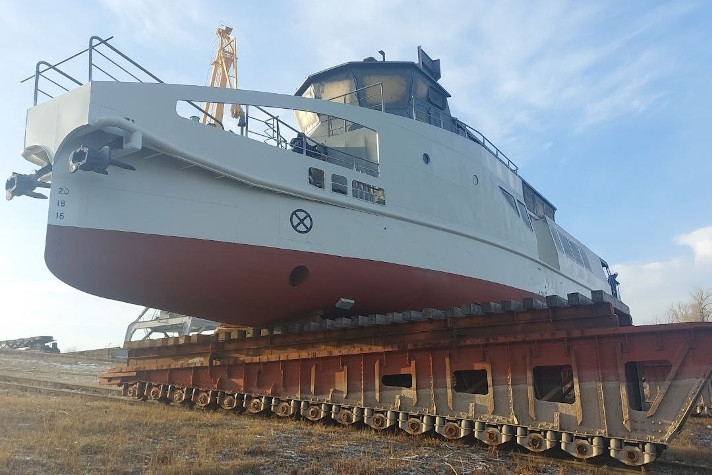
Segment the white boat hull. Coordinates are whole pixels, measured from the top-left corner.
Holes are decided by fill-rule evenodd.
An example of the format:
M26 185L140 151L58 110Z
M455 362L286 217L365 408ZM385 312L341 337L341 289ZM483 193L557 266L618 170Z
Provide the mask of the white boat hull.
M245 91L229 91L240 96L221 99L249 105L252 101L295 108L311 106L367 123L379 134L381 176L376 178L236 135L212 129L175 115L175 102L189 94L220 96L229 92L184 86L94 83L30 110L26 146L41 145L55 152L45 257L48 267L58 278L77 288L96 295L233 324L256 325L319 314L338 314L335 304L342 298L355 301L351 315L460 305L469 302L495 301L599 290L606 284L602 277L593 278L564 260L543 262L535 233L509 218L503 220L498 185L504 183L521 194L519 178L479 149L479 145L445 131L396 116L323 101ZM112 167L107 175L81 171L69 173L67 157L80 146L99 147L116 135L123 137L125 154L121 159L137 169L133 171ZM313 166L354 179L362 179L386 190L386 205L368 203L308 184L308 169ZM451 160L450 171L436 164L419 171L421 163L403 164L403 155L421 156L423 150L442 160ZM451 175L450 182L423 174L432 172ZM472 210L469 200L480 200Z

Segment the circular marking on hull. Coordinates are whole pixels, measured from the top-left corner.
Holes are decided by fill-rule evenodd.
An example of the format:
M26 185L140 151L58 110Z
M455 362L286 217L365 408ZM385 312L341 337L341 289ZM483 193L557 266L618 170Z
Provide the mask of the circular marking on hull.
M292 227L297 233L304 234L310 232L313 226L313 220L310 214L306 210L302 209L296 209L291 213L290 218L290 223Z

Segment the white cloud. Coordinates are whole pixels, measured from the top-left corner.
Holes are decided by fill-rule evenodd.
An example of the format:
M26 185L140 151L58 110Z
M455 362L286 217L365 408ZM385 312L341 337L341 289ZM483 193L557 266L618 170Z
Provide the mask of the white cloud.
M415 46L421 44L433 57L442 59L443 75L441 82L453 93L454 113L497 143L509 143L511 156L535 155L531 142L532 132L546 132L560 125L577 132L622 117L632 117L666 105L667 90L661 82L670 75L678 73L674 42L655 41L680 19L696 9L694 5L679 6L667 4L638 11L624 5L570 3L563 0L537 3L450 1L435 3L416 3L367 1L345 13L340 2L306 1L302 10L310 12L297 20L302 42L310 48L320 66L324 67L377 54L378 49L384 49L389 59L414 60Z
M193 25L201 20L204 9L201 2L195 2L187 0L102 0L103 5L116 16L123 26L132 31L135 38L144 43L153 43L153 48L165 41L173 48L182 42L180 38L194 38Z
M674 302L687 300L690 292L699 287L712 288L712 226L708 226L677 236L674 241L680 245L689 246L694 252L683 252L677 257L669 260L644 263L624 263L613 266L616 272L619 272L623 299L630 307L636 324L663 322L668 308Z
M712 226L701 228L687 234L683 234L676 236L675 241L676 243L690 246L693 250L695 255L695 262L702 266L705 262L712 263Z

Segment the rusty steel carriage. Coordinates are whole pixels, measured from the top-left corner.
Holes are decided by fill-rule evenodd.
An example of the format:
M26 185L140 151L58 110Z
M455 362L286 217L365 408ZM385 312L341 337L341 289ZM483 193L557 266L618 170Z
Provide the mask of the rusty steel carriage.
M458 308L364 316L282 327L227 331L218 334L128 343L129 363L100 376L104 384L120 384L128 396L221 407L225 409L275 413L280 416L300 415L310 420L333 419L344 425L362 423L379 430L396 427L414 435L434 431L448 439L475 437L489 446L515 442L535 452L559 448L580 459L608 455L630 466L651 463L665 447L691 411L708 374L712 357L707 349L712 342L712 326L705 324L631 326L629 317L598 293L596 303L572 293L567 301L550 296L547 307L536 300L468 305Z

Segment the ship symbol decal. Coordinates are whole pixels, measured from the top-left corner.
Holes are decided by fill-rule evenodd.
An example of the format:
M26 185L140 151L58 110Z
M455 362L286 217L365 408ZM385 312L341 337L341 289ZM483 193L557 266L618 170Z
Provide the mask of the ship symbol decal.
M305 234L311 231L313 224L313 220L310 214L306 210L302 209L295 209L291 214L290 219L290 223L293 229L297 232L301 234Z

